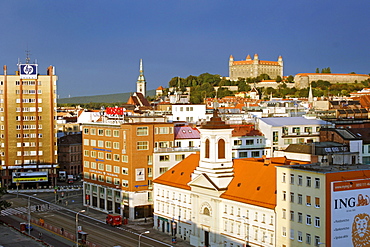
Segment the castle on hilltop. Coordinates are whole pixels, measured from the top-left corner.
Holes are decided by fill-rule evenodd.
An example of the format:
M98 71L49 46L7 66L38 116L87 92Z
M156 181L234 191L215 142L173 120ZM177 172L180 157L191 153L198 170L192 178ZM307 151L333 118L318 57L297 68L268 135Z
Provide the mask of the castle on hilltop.
M238 61L234 61L233 55L230 55L229 62L229 77L231 81L236 81L240 78L247 78L256 77L262 74L266 74L270 76L271 79L275 79L278 75L283 79L283 61L282 56L278 56L278 61L267 61L259 60L258 55L259 54L255 54L253 60L251 58L249 54L246 58L246 60Z

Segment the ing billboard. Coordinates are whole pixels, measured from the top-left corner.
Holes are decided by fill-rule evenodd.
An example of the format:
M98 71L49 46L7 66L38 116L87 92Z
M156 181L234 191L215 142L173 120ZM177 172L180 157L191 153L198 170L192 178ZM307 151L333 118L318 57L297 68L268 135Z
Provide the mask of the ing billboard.
M332 182L331 185L331 245L338 247L348 247L352 246L361 247L370 246L370 179L360 179L362 180L340 181Z

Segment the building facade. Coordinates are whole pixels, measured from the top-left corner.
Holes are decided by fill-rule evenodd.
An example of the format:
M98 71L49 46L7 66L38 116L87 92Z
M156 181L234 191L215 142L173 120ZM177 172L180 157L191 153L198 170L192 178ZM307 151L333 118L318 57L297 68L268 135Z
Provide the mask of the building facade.
M40 75L38 72L38 64L18 64L18 69L14 75L8 74L7 66L4 66L4 73L0 77L0 136L1 140L0 153L0 163L2 179L1 184L6 187L17 187L22 188L44 186L51 186L55 185L57 176L56 171L58 160L57 154L56 101L57 77L53 66L48 66L46 75ZM15 173L17 173L17 183L13 178Z
M282 56L278 56L278 61L267 61L259 60L258 54L255 54L253 60L251 58L249 54L245 60L239 61L234 61L232 54L229 58L229 77L231 81L236 81L240 78L254 78L262 74L266 74L270 76L270 78L275 79L279 76L283 79L283 61Z
M173 124L163 122L159 123L151 122L138 122L136 123L115 124L111 123L92 123L83 125L83 147L84 205L101 211L118 213L131 220L146 217L152 215L152 191L153 165L153 153L156 148L168 148L173 147L174 136L173 131Z

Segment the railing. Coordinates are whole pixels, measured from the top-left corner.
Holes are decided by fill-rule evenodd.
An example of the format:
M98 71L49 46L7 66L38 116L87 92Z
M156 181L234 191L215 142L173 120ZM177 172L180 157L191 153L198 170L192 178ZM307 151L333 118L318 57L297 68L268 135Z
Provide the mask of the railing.
M266 147L266 145L262 144L256 144L252 145L234 145L233 144L232 149L262 149Z
M200 147L174 147L170 148L155 148L154 151L156 153L174 152L195 152L200 151Z
M292 132L288 133L283 133L282 136L284 137L293 136L291 137L298 136L315 136L319 135L319 132Z

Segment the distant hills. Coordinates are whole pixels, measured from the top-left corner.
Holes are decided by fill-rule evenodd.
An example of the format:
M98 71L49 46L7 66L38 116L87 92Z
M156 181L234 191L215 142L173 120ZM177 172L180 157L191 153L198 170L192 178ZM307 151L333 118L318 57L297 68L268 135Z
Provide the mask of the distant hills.
M104 95L84 96L77 97L63 98L57 100L58 105L59 104L76 104L97 103L113 103L120 102L125 103L127 102L129 98L133 93L128 93L108 94ZM146 94L148 95L146 96L154 96L156 90L152 89L154 90L147 90Z

